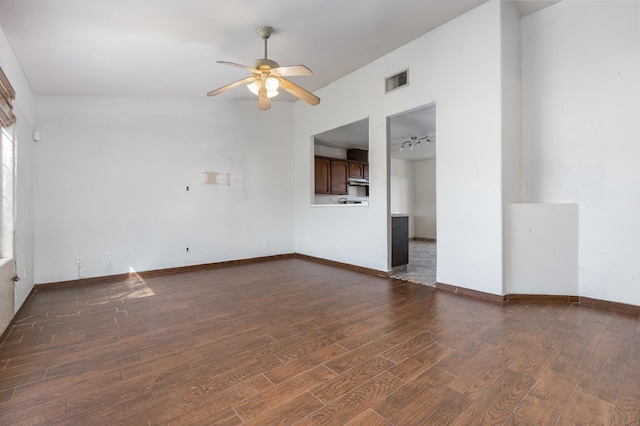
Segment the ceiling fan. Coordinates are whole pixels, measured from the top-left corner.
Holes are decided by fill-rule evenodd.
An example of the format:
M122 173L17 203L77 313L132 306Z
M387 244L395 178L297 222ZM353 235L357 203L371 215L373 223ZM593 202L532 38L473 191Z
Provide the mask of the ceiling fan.
M214 96L231 89L245 84L252 92L258 96L258 105L260 110L268 110L271 106L271 98L278 94L278 89L281 88L313 106L318 105L321 99L283 77L288 76L301 76L312 75L312 71L304 65L281 66L275 61L268 59L267 54L267 41L274 29L268 25L257 28L257 32L264 41L264 58L255 60L251 66L247 66L225 61L216 61L219 63L244 69L252 73L253 75L214 90L207 93L207 96Z

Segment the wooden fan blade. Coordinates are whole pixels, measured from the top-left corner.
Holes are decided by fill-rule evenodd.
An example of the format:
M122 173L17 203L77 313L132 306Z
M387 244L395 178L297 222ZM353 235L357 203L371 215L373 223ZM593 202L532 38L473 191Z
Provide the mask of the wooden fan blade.
M214 96L226 91L244 84L248 84L253 82L257 77L255 76L251 76L219 88L214 90L207 93L207 96Z
M271 100L267 96L267 90L264 84L260 87L258 96L259 106L259 110L266 110L270 109L271 105Z
M282 78L281 81L281 87L285 90L302 100L308 103L313 106L320 104L320 98L316 96L286 79Z
M271 72L275 73L281 76L304 76L313 75L312 71L304 65L293 65L291 66L284 66L276 68L271 69Z
M247 66L235 63L224 61L217 61L217 63L223 64L243 69L248 71L252 73L256 73L259 74L260 70Z

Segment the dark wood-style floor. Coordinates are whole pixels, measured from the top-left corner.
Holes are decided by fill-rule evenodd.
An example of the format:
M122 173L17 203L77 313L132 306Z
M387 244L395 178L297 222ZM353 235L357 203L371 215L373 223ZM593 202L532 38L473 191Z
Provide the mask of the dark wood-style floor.
M511 303L501 305L458 296L421 285L375 277L295 258L188 273L73 287L35 292L0 349L0 424L128 424L195 424L468 425L490 424L527 425L611 425L640 424L640 330L638 316L575 304Z

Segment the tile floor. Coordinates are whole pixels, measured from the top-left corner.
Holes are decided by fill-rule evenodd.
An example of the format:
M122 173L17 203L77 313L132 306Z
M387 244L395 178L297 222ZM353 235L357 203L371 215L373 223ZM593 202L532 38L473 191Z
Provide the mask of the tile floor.
M417 241L411 240L409 243L409 263L405 270L399 270L395 271L392 277L400 280L430 285L435 287L436 279L436 254L437 250L435 241Z

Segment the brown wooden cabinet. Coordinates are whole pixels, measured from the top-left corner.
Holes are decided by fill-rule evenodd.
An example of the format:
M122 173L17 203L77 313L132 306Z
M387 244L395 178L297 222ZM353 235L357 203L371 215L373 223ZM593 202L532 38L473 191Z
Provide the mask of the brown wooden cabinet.
M341 160L331 160L331 194L345 195L348 194L348 162Z
M315 194L324 194L347 195L349 190L348 183L350 178L368 179L368 164L364 163L332 158L316 156L314 164L315 186Z
M362 163L353 162L349 162L349 177L352 178L363 179L364 177L364 169L365 165Z
M316 156L314 164L315 186L315 194L325 194L348 195L349 163L345 160Z
M331 160L327 158L319 157L315 157L315 194L331 194Z
M354 161L362 163L368 163L368 152L367 150L359 149L348 149L347 152L347 160Z

